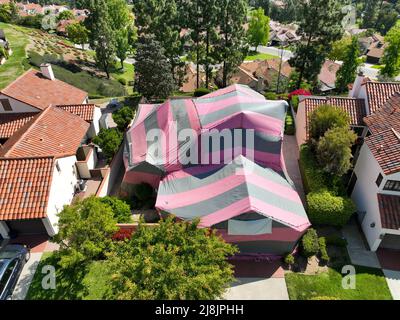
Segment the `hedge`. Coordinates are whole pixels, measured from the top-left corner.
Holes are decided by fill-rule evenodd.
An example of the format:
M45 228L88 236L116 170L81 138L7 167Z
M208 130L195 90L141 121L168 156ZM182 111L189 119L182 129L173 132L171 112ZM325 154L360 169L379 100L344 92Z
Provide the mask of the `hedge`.
M193 95L195 96L193 97L200 97L208 94L212 91L206 88L201 88L203 87L199 88L195 90Z
M278 98L277 94L273 92L266 92L264 95L267 100L277 100Z
M317 254L319 251L319 245L318 236L316 230L311 228L307 230L307 231L303 236L301 240L301 252L303 256L308 258L313 256Z
M285 134L288 135L294 135L295 133L295 131L294 120L290 109L289 109L285 119Z
M302 175L304 187L306 193L318 191L325 190L329 189L329 180L326 174L322 170L318 168L318 165L308 145L305 144L300 147L300 154L299 165Z
M325 190L320 192L312 192L307 195L308 212L308 216L310 220L313 224L318 224L336 226L340 227L345 225L349 220L352 214L356 212L356 208L353 202L349 197L343 197L332 195L329 191Z

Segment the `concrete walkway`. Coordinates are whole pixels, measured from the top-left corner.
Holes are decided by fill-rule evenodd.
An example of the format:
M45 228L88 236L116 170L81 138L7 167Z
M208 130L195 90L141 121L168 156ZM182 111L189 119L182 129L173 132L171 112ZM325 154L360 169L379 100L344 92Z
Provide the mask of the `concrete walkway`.
M369 267L376 268L381 268L379 261L375 252L368 250L364 242L357 225L353 219L350 223L343 227L342 232L348 243L347 248L352 264L356 265Z
M237 278L237 280L227 291L222 298L225 300L289 300L289 298L286 285L285 278Z
M389 289L394 300L400 300L400 271L396 271L388 270L384 269L383 272L385 276Z
M39 263L43 253L41 251L36 253L31 253L30 259L28 261L25 265L22 271L12 296L12 300L24 300L28 292L30 285Z

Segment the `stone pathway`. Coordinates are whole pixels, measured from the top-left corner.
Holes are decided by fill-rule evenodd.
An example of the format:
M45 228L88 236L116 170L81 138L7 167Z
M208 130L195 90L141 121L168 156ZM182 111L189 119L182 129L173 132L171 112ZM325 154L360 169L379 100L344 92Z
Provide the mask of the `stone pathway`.
M284 276L283 278L237 278L237 280L226 292L223 297L224 300L289 300L289 298L285 280Z
M347 248L352 264L356 265L369 267L376 268L381 268L379 261L375 252L373 252L367 249L356 223L353 219L350 223L343 227L342 232L348 243Z

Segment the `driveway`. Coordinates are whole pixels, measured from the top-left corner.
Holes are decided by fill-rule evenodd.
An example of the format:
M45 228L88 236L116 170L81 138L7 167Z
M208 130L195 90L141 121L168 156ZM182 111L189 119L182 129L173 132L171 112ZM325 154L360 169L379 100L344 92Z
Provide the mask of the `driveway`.
M279 56L280 57L282 53L282 50L278 48L274 47L260 46L258 48L258 52L272 55ZM294 54L290 51L288 50L283 50L283 60L286 61L293 57Z
M232 284L232 285L223 296L223 299L228 300L289 300L289 298L286 285L285 278L237 278L237 281Z

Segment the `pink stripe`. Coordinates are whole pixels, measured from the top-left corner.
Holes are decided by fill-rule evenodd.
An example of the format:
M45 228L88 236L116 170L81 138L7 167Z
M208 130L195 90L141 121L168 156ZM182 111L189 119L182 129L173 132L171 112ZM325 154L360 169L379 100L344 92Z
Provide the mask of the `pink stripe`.
M153 109L154 105L150 104L143 104L139 105L139 113L137 119L134 121L137 123L139 123L143 121L150 113Z
M226 128L233 129L238 128L249 129L253 129L256 131L260 131L270 135L278 136L282 136L283 123L281 120L265 115L258 113L246 111L245 113L240 111L233 114L229 115L214 122L208 124L203 127L205 129L217 128L221 130Z
M143 182L150 184L152 187L157 188L159 187L161 177L157 175L153 175L148 173L133 171L128 171L130 172L126 172L122 181L128 184L139 184Z
M235 242L258 241L273 241L292 242L296 241L300 238L302 233L293 229L288 227L289 228L273 228L271 234L255 235L247 235L243 236L239 235L228 235L227 230L217 230L217 234L221 235L226 242L230 243Z
M145 160L146 158L147 150L147 146L145 126L143 122L132 128L129 132L131 139L130 154L132 163L139 163Z
M200 126L199 118L194 104L192 100L185 100L185 104L188 117L190 124L192 129L198 132L199 132L201 127Z
M232 96L220 101L200 102L196 102L197 109L200 116L209 114L209 113L225 109L236 104L243 103L255 103L262 102L266 103L266 100L256 99L254 97L242 96Z
M236 90L237 86L236 85L232 85L225 88L215 91L204 96L198 99L198 100L205 99L209 98L216 97L223 95Z

